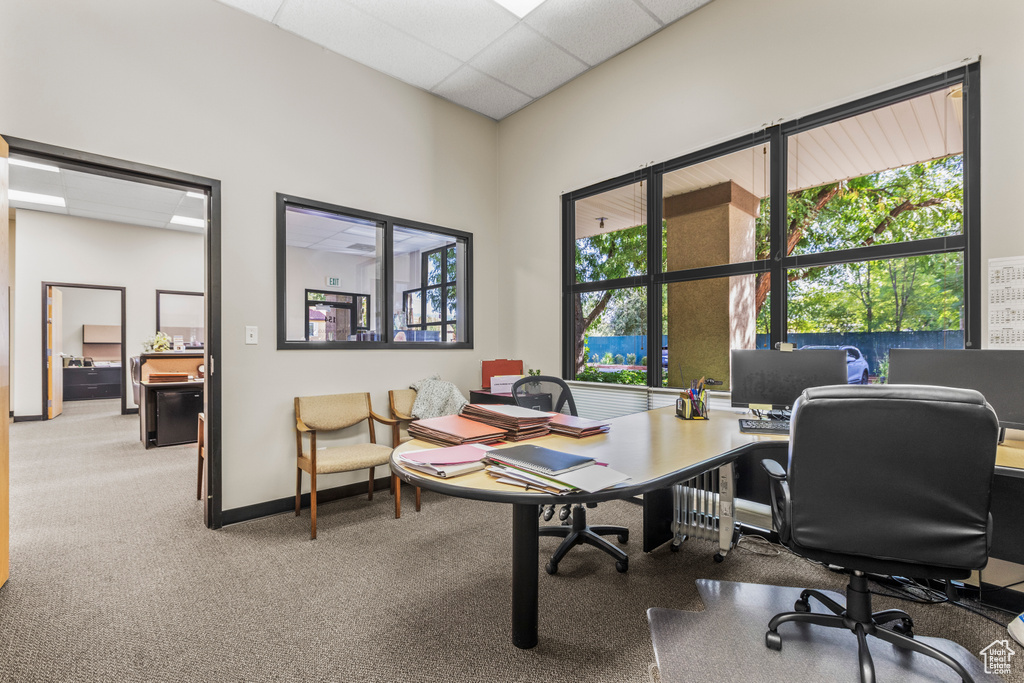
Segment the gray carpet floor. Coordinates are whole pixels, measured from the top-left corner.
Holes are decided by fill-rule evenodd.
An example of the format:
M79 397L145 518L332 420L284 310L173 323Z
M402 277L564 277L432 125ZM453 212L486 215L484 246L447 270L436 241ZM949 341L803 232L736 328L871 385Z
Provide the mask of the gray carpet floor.
M618 574L609 558L593 548L577 548L561 563L558 576L540 575L540 645L526 652L510 645L510 507L453 499L424 491L421 513L408 506L402 519L394 520L388 492L321 505L317 541L308 540L308 510L298 519L288 513L211 531L202 526L201 504L194 497L196 456L193 445L145 451L137 438L137 416L119 416L115 400L68 403L61 418L44 423L16 423L11 428L11 579L0 592L0 681L324 681L648 682L654 658L645 614L648 607L702 610L695 584L697 578L843 590L844 578L784 552L768 556L737 549L721 564L712 563L710 543L689 540L677 554L662 549L647 556L631 541L629 573ZM923 606L878 597L875 608L906 607L916 617L918 633L952 639L975 653L1007 632L982 618L948 605ZM625 524L640 535L640 508L626 502L605 503L589 513L591 522ZM693 680L730 680L728 671L693 672ZM541 539L542 557L555 549L558 539Z

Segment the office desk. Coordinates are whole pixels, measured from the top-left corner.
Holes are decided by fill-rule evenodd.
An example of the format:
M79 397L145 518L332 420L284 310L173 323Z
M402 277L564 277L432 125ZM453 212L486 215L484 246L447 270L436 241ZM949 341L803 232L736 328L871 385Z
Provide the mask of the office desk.
M669 523L672 510L670 486L730 463L742 453L764 442L779 441L786 437L741 434L736 415L729 413L704 421L686 421L675 417L674 406L612 419L609 433L583 439L554 435L533 439L529 443L562 451L590 456L630 476L630 480L614 488L594 493L578 493L562 496L532 492L500 483L482 471L450 479L444 479L404 469L395 456L400 453L436 447L416 439L399 446L392 455L391 469L402 480L419 487L462 498L511 504L513 509L512 598L513 644L521 648L531 648L537 644L539 556L537 505L551 503L584 503L644 496L644 550L648 551L671 538Z
M203 394L205 385L202 380L179 382L164 382L152 383L143 379L141 383L140 426L140 437L147 449L159 446L196 442L198 437L198 413L203 411Z

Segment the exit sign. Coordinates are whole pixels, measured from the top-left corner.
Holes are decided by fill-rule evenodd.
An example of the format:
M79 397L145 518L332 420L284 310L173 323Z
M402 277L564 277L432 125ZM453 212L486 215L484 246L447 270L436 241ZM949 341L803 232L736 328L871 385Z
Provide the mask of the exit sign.
M341 277L336 277L326 276L325 278L326 282L326 286L331 287L341 287Z

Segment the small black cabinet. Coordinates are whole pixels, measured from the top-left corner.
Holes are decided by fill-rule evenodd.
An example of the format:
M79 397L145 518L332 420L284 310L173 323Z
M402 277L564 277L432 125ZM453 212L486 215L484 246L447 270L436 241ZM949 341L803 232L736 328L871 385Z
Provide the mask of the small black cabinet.
M121 367L63 367L63 401L69 401L114 398L120 398L122 388Z
M198 415L203 409L203 391L190 389L163 389L155 392L156 446L163 446L196 442L198 429Z

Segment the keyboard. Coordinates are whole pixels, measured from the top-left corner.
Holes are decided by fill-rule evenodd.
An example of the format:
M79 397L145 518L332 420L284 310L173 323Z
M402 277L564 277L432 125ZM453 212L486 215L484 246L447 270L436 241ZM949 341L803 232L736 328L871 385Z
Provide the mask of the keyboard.
M786 420L738 419L741 433L760 434L789 435L790 431L790 422Z

